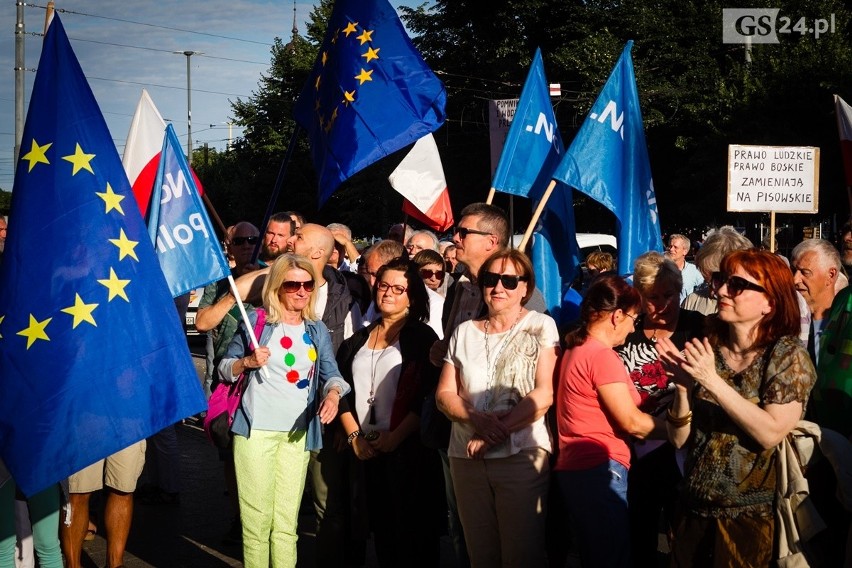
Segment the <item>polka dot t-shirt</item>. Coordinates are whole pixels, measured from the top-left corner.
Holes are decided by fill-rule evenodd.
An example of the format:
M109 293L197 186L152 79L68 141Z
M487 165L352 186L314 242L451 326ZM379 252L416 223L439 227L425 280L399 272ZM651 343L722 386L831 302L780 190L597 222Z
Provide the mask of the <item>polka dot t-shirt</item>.
M297 325L288 325L279 323L275 328L267 345L270 350L270 357L267 366L269 379L253 386L252 408L248 410L252 417L252 428L271 431L284 431L307 430L306 408L310 382L315 380L315 364L317 357L316 349L307 333L304 323Z

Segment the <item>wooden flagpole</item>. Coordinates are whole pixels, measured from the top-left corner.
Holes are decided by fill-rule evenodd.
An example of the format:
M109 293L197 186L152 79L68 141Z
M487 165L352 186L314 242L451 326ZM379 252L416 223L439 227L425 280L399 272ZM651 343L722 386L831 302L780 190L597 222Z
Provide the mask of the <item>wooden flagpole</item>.
M557 181L552 179L537 206L534 212L528 227L521 242L518 247L519 250L524 251L538 221L556 185Z

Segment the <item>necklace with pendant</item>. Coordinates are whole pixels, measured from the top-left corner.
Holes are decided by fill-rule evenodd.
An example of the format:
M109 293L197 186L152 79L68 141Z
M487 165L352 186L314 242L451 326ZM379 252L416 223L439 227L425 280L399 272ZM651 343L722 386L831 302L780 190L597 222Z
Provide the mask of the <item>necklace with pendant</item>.
M396 332L392 339L386 338L387 346L382 349L378 357L375 357L379 340L379 330L377 326L376 331L374 345L370 352L371 378L370 390L369 395L366 401L369 407L367 423L372 425L376 424L376 420L374 408L375 401L376 375L376 371L380 363L381 359L388 350L394 343L398 337L401 330Z

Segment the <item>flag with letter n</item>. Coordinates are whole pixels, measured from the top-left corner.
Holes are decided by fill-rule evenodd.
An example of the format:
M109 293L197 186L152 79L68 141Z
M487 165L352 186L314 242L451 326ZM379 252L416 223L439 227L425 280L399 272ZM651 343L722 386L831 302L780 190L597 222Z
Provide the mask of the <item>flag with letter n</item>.
M632 39L627 45L587 117L558 166L552 177L575 188L599 202L614 213L618 221L618 271L623 274L632 272L633 262L637 256L650 250L662 251L662 242L655 196L631 54Z
M206 407L180 321L108 128L66 36L59 17L55 15L44 40L23 134L21 154L17 162L6 246L0 277L0 454L24 494L30 495Z
M429 68L411 42L396 12L386 0L336 0L328 24L328 29L312 72L302 89L294 110L295 119L308 133L313 161L319 181L319 205L324 204L342 182L376 161L411 144L440 127L445 118L446 91L442 83Z
M496 171L492 185L496 190L514 195L528 197L536 201L541 200L564 151L551 101L541 53L537 48L520 96ZM557 183L547 202L533 243L532 258L538 287L542 292L548 312L561 324L560 314L564 287L572 283L580 263L571 189L563 184Z
M157 254L172 296L177 297L199 287L227 277L230 273L230 268L218 243L193 178L192 173L182 151L173 127L170 123L166 128L158 168L148 209L148 232Z

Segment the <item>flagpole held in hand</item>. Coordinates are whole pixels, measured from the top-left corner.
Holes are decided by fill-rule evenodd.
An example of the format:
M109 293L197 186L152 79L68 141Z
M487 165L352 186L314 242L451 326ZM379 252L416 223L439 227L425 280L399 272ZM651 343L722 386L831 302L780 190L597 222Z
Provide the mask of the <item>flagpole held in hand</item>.
M551 180L536 208L531 219L530 223L518 248L518 250L524 250L544 209L546 204L556 185L556 180Z
M252 345L255 350L259 348L259 344L258 339L255 335L253 326L250 322L242 300L233 277L230 273L227 278L230 285L231 292L237 300L236 303L241 314L242 320L247 331ZM257 368L264 380L269 380L268 372L265 366Z

